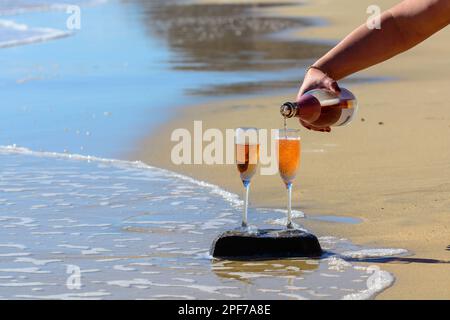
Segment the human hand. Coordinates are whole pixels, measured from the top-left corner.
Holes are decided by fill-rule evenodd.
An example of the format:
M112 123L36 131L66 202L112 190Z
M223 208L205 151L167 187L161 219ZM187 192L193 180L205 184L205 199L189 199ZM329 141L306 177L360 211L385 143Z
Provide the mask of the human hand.
M300 98L305 92L315 89L326 89L336 93L340 93L340 89L336 81L330 77L325 73L319 69L313 67L308 70L306 74L303 82L299 90L297 97L298 102ZM323 132L330 132L332 128L328 127L316 127L301 120L300 119L300 123L306 128L310 130L318 131Z

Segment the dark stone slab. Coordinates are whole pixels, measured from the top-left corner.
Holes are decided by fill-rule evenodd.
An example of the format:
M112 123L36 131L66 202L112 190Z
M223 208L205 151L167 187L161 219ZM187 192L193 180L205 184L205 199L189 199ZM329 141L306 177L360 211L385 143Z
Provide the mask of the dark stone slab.
M304 257L317 257L322 254L322 250L316 235L296 229L286 229L282 230L276 229L262 229L254 232L250 232L238 229L224 232L217 237L212 244L210 252L213 257L231 259L231 260L283 258Z

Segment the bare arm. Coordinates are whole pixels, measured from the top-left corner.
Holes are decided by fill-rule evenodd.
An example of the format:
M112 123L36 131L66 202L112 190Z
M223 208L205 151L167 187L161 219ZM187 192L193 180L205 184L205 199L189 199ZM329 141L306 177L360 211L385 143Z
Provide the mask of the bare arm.
M334 79L338 80L351 74L386 60L413 47L426 39L436 32L448 25L450 21L450 0L407 0L384 12L381 16L381 28L371 30L364 24L354 31L335 47L314 64L319 67Z
M450 23L450 0L405 0L381 14L381 29L369 29L365 24L357 28L313 65L321 70L312 69L307 73L298 94L298 98L306 91L315 88L327 88L334 91L340 91L336 81L356 72L384 61L415 46L443 28Z

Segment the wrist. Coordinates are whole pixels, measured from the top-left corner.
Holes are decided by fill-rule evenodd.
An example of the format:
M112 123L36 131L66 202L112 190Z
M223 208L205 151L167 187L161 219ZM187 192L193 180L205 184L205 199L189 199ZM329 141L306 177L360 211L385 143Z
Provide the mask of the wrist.
M328 76L328 73L323 70L322 68L317 66L313 64L314 65L311 65L306 69L305 74L309 73L309 71L313 70L317 70L324 74L324 75Z
M330 78L334 80L338 80L335 77L335 75L332 69L326 66L325 63L321 63L321 62L319 59L318 61L314 63L310 66L307 68L306 72L308 72L311 70L316 70L320 72L325 76Z

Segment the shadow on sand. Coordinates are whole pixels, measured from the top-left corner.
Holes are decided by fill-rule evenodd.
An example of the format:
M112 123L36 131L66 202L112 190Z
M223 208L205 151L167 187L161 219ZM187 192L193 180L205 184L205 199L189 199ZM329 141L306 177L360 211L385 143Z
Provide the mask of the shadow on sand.
M391 263L408 264L412 263L429 264L450 264L450 260L445 260L426 258L403 257L384 257L382 258L372 258L364 259L348 258L344 259L347 261L354 262L378 263Z

